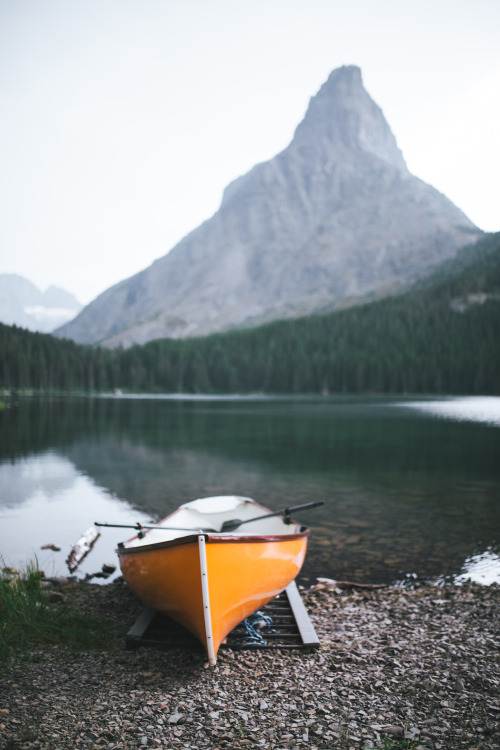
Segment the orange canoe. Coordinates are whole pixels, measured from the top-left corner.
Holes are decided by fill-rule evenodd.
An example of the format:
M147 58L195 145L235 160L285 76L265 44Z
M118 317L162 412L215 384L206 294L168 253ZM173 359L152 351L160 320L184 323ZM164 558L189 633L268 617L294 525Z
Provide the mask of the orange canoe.
M236 625L276 596L298 575L305 558L309 529L291 520L287 513L270 515L271 511L248 498L233 496L221 496L198 499L182 506L154 527L121 544L117 551L123 576L129 587L142 601L175 620L192 632L206 647L210 664L214 665L220 644Z

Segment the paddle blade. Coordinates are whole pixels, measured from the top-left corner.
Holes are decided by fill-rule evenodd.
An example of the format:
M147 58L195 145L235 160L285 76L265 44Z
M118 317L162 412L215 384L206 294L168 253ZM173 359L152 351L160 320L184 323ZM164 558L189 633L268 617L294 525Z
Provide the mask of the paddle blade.
M237 528L243 523L241 520L237 519L232 519L224 522L221 527L221 532L230 531L231 531Z

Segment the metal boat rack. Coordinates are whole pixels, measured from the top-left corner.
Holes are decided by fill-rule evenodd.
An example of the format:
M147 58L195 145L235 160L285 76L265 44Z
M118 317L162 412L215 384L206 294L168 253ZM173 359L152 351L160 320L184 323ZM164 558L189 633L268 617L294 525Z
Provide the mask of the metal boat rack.
M272 632L263 633L265 643L242 643L246 632L242 624L238 625L227 637L225 642L221 645L221 649L298 649L319 647L319 641L294 580L284 591L260 610L263 614L272 618ZM192 634L166 616L159 613L150 607L145 607L126 636L126 649L133 649L143 646L161 648L189 648L195 650L202 650L201 644Z

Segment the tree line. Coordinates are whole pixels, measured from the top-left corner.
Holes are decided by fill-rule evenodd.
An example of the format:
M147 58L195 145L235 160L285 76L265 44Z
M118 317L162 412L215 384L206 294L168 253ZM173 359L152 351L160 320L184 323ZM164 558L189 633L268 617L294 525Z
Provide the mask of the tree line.
M43 393L63 391L104 392L119 389L130 392L315 394L320 393L407 393L500 394L500 233L486 237L478 246L472 266L459 257L448 269L408 293L328 314L271 323L258 328L183 340L161 339L123 350L84 346L46 334L33 333L13 326L0 325L0 386L7 390L32 390Z

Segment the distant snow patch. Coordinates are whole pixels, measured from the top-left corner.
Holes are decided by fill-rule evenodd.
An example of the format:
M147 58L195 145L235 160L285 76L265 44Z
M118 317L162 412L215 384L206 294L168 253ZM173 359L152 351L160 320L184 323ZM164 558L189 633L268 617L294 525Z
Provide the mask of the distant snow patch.
M67 308L57 308L47 307L40 305L26 306L23 311L38 323L40 331L49 332L73 319L77 315L78 310Z

